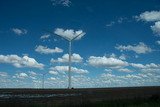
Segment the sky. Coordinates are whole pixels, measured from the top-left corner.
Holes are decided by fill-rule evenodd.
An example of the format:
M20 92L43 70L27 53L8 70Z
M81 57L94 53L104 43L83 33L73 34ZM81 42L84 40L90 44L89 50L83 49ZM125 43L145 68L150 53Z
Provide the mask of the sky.
M68 50L69 42L65 38L70 40L79 35L79 37L72 41L72 51L71 62L72 60L71 75L72 87L79 88L123 87L148 86L160 86L160 0L131 0L133 1L125 0L37 0L1 0L0 3L0 76L0 88L42 88L42 78L44 74L44 88L68 88Z

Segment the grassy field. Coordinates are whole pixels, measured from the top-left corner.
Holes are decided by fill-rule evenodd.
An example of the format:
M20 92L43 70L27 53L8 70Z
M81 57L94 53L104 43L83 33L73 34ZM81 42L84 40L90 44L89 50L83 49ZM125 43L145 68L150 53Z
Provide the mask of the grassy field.
M0 107L160 107L160 87L128 87L124 88L103 88L83 89L74 89L70 90L66 89L0 89Z

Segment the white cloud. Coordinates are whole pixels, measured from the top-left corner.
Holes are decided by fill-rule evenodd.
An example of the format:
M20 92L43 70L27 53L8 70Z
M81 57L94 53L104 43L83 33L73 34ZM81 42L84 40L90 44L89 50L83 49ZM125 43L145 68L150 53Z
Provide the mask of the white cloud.
M63 73L68 72L68 68L69 70L68 66L54 66L56 67L51 67L50 70L57 71L61 73ZM75 67L71 67L71 71L75 73L82 74L90 73L88 71L83 69L79 69Z
M50 34L45 34L41 36L40 39L46 39L50 37Z
M28 77L29 76L25 73L22 72L20 73L15 74L15 78L22 79L24 79Z
M62 53L63 51L63 50L57 47L54 48L56 49L53 49L43 46L40 45L36 47L35 51L40 53L43 54L49 54L58 53Z
M0 63L5 63L12 64L14 66L19 68L24 67L39 68L41 69L45 66L41 63L39 63L33 58L31 58L27 56L20 57L16 55L5 55L7 56L3 55L0 55Z
M67 29L65 30L61 28L56 28L54 32L56 34L68 39L68 40L72 40L74 37L78 36L78 37L74 40L78 40L82 38L85 34L86 33L81 30L75 31L72 29ZM79 36L77 35L81 35Z
M158 43L156 44L160 45L160 40L159 40L155 42Z
M117 58L112 57L108 57L104 56L102 57L90 56L88 60L88 63L93 66L100 67L104 67L108 68L106 67L113 68L120 68L126 66L128 66L128 63Z
M51 61L52 63L59 62L65 63L69 61L69 55L67 54L65 54L61 57L63 58L58 58L57 60L51 59ZM79 54L73 53L71 57L71 61L77 63L82 62L83 59Z
M67 7L71 7L70 6L72 2L69 0L51 0L53 6L60 5Z
M0 72L0 76L3 77L7 77L8 75L8 73L6 72Z
M51 77L47 79L50 81L54 81L58 80L54 77Z
M147 11L143 13L142 13L138 16L135 17L139 20L150 22L155 21L160 21L160 11L149 11L151 12Z
M138 54L143 54L147 53L152 52L152 49L142 42L138 42L140 43L137 45L129 45L125 46L121 45L116 46L115 48L121 51L133 51L137 53Z
M120 68L122 69L118 69L118 71L125 72L134 72L132 70L125 68Z
M16 34L19 35L23 35L27 34L27 30L25 29L13 28L12 27L12 31Z
M130 63L130 65L136 68L141 69L160 69L160 64L151 63L149 64L144 65L142 64Z
M58 75L58 73L59 72L55 71L52 70L48 72L53 75Z
M160 37L160 21L158 21L154 23L156 24L154 25L152 25L151 28L154 34L159 35Z

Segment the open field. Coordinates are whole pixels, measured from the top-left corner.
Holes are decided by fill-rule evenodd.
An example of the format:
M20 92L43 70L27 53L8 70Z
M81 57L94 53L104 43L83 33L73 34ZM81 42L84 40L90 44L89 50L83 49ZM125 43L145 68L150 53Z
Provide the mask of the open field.
M74 89L70 90L66 89L0 89L0 107L36 107L47 107L68 106L80 106L92 107L90 106L100 107L104 106L105 107L118 107L116 106L123 107L129 107L127 106L134 107L151 107L149 106L155 107L159 107L160 105L160 87L158 86L156 87L136 87L116 88L100 88Z

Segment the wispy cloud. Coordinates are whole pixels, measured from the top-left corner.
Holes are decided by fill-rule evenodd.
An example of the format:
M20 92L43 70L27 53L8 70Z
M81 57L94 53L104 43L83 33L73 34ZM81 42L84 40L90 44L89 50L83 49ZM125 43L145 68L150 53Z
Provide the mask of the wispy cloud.
M62 5L60 6L70 7L72 3L70 0L51 0L53 6Z
M10 29L16 34L19 35L23 35L27 34L28 31L25 29L14 28Z
M138 42L140 43L136 45L129 45L125 46L121 45L117 45L115 48L121 51L133 51L137 53L138 54L143 54L148 53L154 51L152 49L142 42Z
M47 39L52 35L48 34L45 34L41 36L40 39Z
M36 47L35 50L35 51L40 53L43 54L49 54L58 53L62 53L63 51L63 50L57 47L56 47L53 49L49 48L45 46L40 45Z

